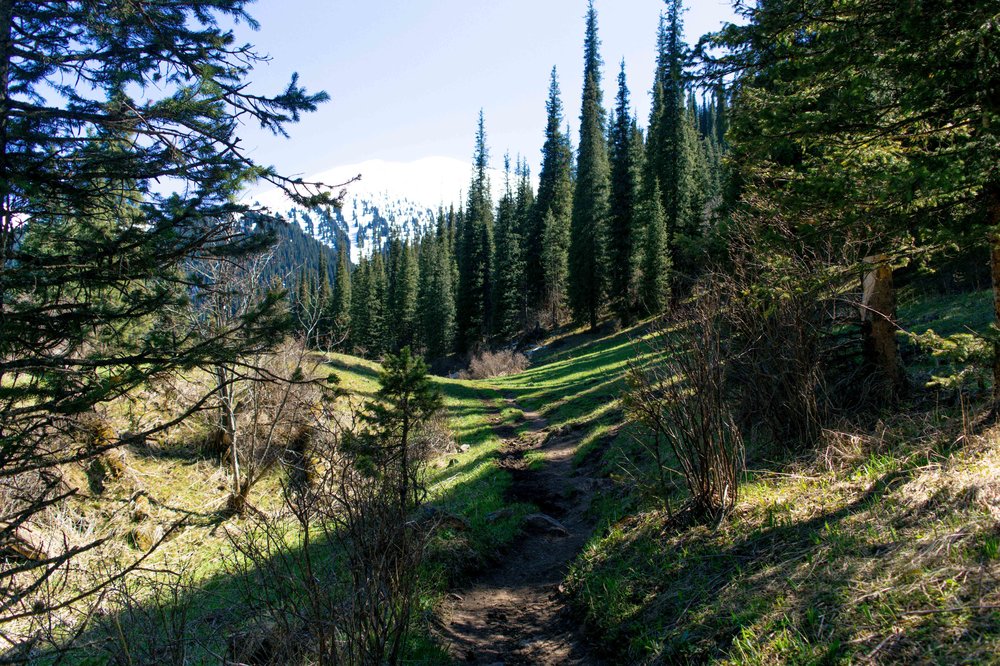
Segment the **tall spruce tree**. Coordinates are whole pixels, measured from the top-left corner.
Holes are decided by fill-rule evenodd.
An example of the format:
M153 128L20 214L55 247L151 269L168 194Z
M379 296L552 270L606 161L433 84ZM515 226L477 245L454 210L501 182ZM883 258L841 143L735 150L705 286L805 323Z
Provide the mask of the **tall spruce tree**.
M334 347L342 349L351 336L352 283L350 259L345 245L341 244L338 249L338 258L329 315L331 323L332 341Z
M531 216L530 229L526 234L525 270L532 306L548 311L551 323L557 322L565 303L567 286L570 230L573 202L573 159L568 130L565 134L562 129L563 115L557 72L553 67L546 106L547 118L538 192Z
M522 258L518 289L520 301L519 310L522 327L528 324L531 305L530 283L526 271L525 248L527 235L532 228L534 218L535 194L531 179L531 172L527 160L519 158L516 172L517 178L517 187L515 195L515 225L521 241L521 254Z
M707 185L707 168L693 117L688 105L684 68L686 60L686 48L683 41L682 0L669 0L667 16L661 18L658 40L658 53L647 149L646 183L659 182L661 190L661 201L665 216L668 242L675 274L689 279L696 270L701 252L699 243L704 225L704 189Z
M10 0L0 3L0 485L0 542L8 543L16 530L59 501L67 487L55 469L102 454L103 447L55 446L54 433L70 431L76 418L171 371L204 366L264 349L287 331L283 298L263 297L238 325L206 337L186 329L180 316L192 286L184 268L193 259L235 258L259 251L272 240L273 221L263 218L250 230L238 222L248 208L238 203L240 191L258 177L289 190L300 204L320 203L318 199L264 165L258 165L238 141L237 132L245 121L279 134L327 96L307 93L294 77L286 89L273 96L249 93L247 82L260 58L250 45L240 46L225 25L236 19L254 24L244 0L57 2ZM67 546L40 562L0 559L0 633L9 636L6 618L20 613L24 624L48 610L50 596L38 594L54 572L91 545ZM161 423L128 435L139 440L173 425ZM38 476L30 497L23 497L24 482ZM209 283L197 285L204 296L218 287ZM115 434L103 449L120 444Z
M459 261L458 334L459 351L463 352L471 350L484 342L490 332L492 309L492 290L494 245L493 230L494 222L488 170L489 160L483 112L479 114L473 172L468 198L468 205L462 220Z
M330 316L330 311L332 292L329 267L325 255L321 255L318 273L316 277L316 291L315 295L316 319L312 346L318 349L328 349L332 340L332 322Z
M640 295L640 305L645 314L656 315L661 313L668 307L670 295L670 259L667 241L666 219L659 194L659 184L654 182L651 192L652 196L645 199L641 209L641 214L644 230L644 240L642 248Z
M613 310L618 318L625 323L631 322L636 310L639 249L642 232L639 210L642 198L643 141L631 111L624 59L618 79L617 102L609 133L609 146L611 173L610 212L607 243L609 278L609 294Z
M367 300L370 296L371 268L371 261L366 257L362 256L358 265L351 274L351 293L352 297L350 315L351 323L350 346L356 353L362 353L366 345L366 338L370 330L370 316L371 312L367 304Z
M504 159L505 173L504 193L497 207L494 291L494 334L500 341L507 341L516 338L523 329L522 308L524 283L524 267L521 234L519 228L517 195L514 189L509 154Z
M437 230L434 236L429 239L431 251L428 264L430 273L427 282L427 288L421 307L420 314L422 318L423 338L428 358L432 360L448 356L454 349L455 339L455 289L454 285L455 263L452 253L451 224L443 215L439 215Z
M584 82L581 114L580 143L578 148L577 175L573 204L570 234L568 296L571 309L576 320L589 322L592 329L597 327L599 317L606 302L606 279L607 261L605 243L609 212L610 174L606 141L606 115L601 88L601 62L596 11L591 0L588 6L584 47Z

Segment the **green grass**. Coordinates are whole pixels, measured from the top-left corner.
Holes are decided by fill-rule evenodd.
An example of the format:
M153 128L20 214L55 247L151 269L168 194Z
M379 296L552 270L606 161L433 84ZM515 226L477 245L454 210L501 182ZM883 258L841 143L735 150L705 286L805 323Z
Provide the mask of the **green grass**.
M994 320L992 291L984 290L968 293L904 298L898 309L898 317L903 328L914 333L923 333L930 329L943 336L972 332L984 333Z
M497 428L524 429L525 412L539 412L551 430L578 442L577 462L616 481L612 490L598 494L591 510L600 528L574 564L567 581L573 605L593 637L617 661L631 664L645 661L778 664L851 663L872 656L874 662L996 662L1000 646L1000 614L981 605L1000 605L1000 465L1000 437L990 430L979 436L959 430L957 413L940 409L906 414L865 425L843 425L807 456L747 472L735 514L719 525L676 527L646 491L650 471L634 439L643 433L626 423L621 404L628 364L656 362L641 341L649 333L643 325L604 335L573 331L547 341L524 373L477 382L434 378L443 394L456 450L431 461L427 479L431 504L460 520L437 534L426 561L417 614L431 613L445 592L497 559L517 535L521 517L534 507L506 503L510 475L496 464L500 444ZM222 530L239 522L220 518L214 508L224 497L225 470L179 448L175 459L136 456L134 467L155 498L170 498L170 507L155 505L161 522L179 510L192 511L192 524L168 543L155 562L173 565L187 560L198 582L191 620L205 629L206 649L220 650L225 637L214 622L238 603L240 582L221 567L227 544ZM906 302L900 310L904 325L914 331L961 332L966 325L981 331L988 322L988 293ZM327 366L357 403L375 394L379 365L344 355L331 355ZM410 645L411 663L442 663L447 657L422 629ZM277 493L279 479L268 480L257 490L263 501ZM545 464L540 454L528 452L529 467Z

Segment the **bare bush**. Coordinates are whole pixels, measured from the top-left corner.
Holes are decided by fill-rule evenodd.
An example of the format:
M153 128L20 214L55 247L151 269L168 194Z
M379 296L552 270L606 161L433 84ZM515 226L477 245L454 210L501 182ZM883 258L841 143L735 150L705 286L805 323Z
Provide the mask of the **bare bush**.
M833 341L829 333L835 322L837 298L846 281L840 258L845 248L807 248L786 225L777 220L766 232L784 239L789 251L781 255L761 253L754 241L756 232L748 227L735 235L730 250L732 264L729 271L710 276L707 288L716 292L724 303L725 326L731 353L727 368L728 378L738 397L735 407L738 421L749 431L768 436L780 446L793 450L816 443L828 416L830 403L826 371L830 364ZM854 315L857 310L841 307Z
M104 590L102 610L90 639L81 648L85 648L92 654L99 654L107 659L107 663L117 666L183 666L188 663L192 639L191 616L193 583L188 573L183 571L140 569L127 579L117 579Z
M730 411L725 382L727 357L723 342L722 317L719 299L706 293L689 308L677 312L672 319L663 321L646 342L655 360L645 365L633 360L628 371L629 389L625 397L625 407L629 416L645 427L653 441L640 440L655 467L659 489L669 511L667 479L676 464L690 494L689 506L697 517L722 515L735 505L738 495L739 480L744 464L744 449L742 437ZM668 457L665 446L673 456Z
M279 515L251 514L247 531L232 537L235 554L228 567L243 584L244 605L254 619L252 626L232 639L229 656L236 661L260 664L313 663L324 665L398 663L403 653L412 615L420 564L432 526L416 517L427 492L424 485L426 454L419 437L413 437L440 406L440 399L426 381L426 367L404 350L400 357L388 357L377 401L368 404L359 421L344 422L330 405L313 432L309 454L312 483L287 484L284 493L284 509Z
M512 350L507 349L494 352L484 351L477 353L469 362L468 377L472 379L484 379L509 375L521 372L528 368L530 363L525 354Z

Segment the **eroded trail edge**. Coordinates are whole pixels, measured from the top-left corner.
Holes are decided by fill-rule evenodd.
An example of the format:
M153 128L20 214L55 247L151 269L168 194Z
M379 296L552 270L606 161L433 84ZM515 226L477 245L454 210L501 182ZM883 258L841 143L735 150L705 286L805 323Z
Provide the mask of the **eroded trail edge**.
M595 527L588 511L601 481L588 476L587 466L574 467L573 460L579 438L571 431L556 431L538 413L525 412L519 425L496 426L496 432L504 442L498 463L513 475L507 501L529 503L538 507L538 512L526 518L520 535L495 565L464 588L451 593L441 608L440 636L457 660L480 664L599 664L567 609L567 601L560 586L569 565L582 548ZM543 458L530 469L524 454L537 450ZM517 406L511 398L506 398L507 406Z

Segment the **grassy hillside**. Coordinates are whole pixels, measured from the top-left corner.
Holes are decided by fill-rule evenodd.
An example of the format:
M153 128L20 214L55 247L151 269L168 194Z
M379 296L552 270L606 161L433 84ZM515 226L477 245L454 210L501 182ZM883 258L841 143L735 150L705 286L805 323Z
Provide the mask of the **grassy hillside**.
M524 373L487 380L433 379L446 397L446 424L454 439L430 462L428 502L452 520L437 535L428 558L418 608L429 613L464 579L496 562L521 530L521 518L537 508L509 501L510 474L499 465L501 438L524 428L523 412L538 412L550 432L576 441L576 461L612 480L589 508L599 528L571 568L566 583L572 607L609 660L625 664L651 661L732 663L999 662L1000 642L1000 432L979 423L976 412L945 394L918 393L902 414L843 420L827 431L818 447L794 455L752 450L735 513L719 524L685 525L671 519L646 491L649 469L637 443L644 433L625 423L621 402L628 365L655 362L642 344L646 325L602 334L571 330L544 342ZM139 554L132 531L164 529L184 519L146 563L146 569L184 571L185 593L175 606L183 609L194 662L225 652L226 637L252 620L239 612L240 592L249 582L232 571L230 535L239 535L245 523L225 512L228 470L220 461L204 457L196 444L196 433L183 431L167 440L127 450L121 472L95 480L93 470L67 470L86 491L78 506L84 518L53 517L82 539L97 534L114 535L110 546L94 557L129 559ZM932 302L917 301L903 307L904 324L911 329L961 330L989 295L977 294ZM348 356L332 354L325 365L356 402L372 395L377 387L378 364ZM444 663L449 659L426 631L418 631L410 650L412 663ZM261 482L251 499L265 514L276 509L283 476L278 471ZM124 631L141 630L152 605L118 616ZM136 582L139 600L150 599L151 590ZM914 360L932 367L930 358L914 356ZM685 495L678 482L673 498Z
M921 391L901 415L881 417L876 413L831 427L814 449L794 455L753 451L736 512L718 525L685 526L673 521L642 491L644 466L632 435L642 435L624 423L620 400L629 359L641 352L642 327L607 335L571 334L548 342L525 373L469 385L515 399L524 409L542 412L553 430L573 432L580 440L579 460L600 458L604 471L617 482L593 508L604 522L574 566L567 580L575 608L608 658L617 662L812 663L997 662L1000 634L1000 432L976 424L976 414ZM910 304L903 308L904 326L919 330L937 326L942 333L969 325L969 313L983 309L983 293ZM929 357L914 357L914 362L933 365Z

